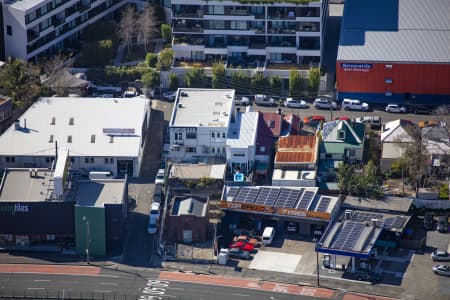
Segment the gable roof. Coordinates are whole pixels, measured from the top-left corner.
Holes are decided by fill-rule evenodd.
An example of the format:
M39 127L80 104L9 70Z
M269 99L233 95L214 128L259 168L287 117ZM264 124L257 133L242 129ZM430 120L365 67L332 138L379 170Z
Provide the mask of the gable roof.
M279 137L281 133L282 123L282 115L279 114L274 112L259 112L261 117L259 121L261 123L265 123L266 126L269 130L272 136L277 138Z
M334 121L326 122L323 127L322 134L322 138L323 142L332 142L352 144L359 144L363 143L364 138L365 126L363 123L354 122L350 123L345 120L336 120ZM339 139L339 134L340 130L345 132L344 139Z
M381 142L386 143L388 142L397 143L401 142L406 143L410 143L414 142L414 135L418 133L418 127L413 123L407 120L398 119L394 121L388 122L383 126L383 130L381 134Z
M278 150L275 156L275 163L281 163L285 162L289 163L304 162L315 162L317 158L316 153L317 149L316 144L317 136L303 136L292 135L285 137L280 137L279 142Z

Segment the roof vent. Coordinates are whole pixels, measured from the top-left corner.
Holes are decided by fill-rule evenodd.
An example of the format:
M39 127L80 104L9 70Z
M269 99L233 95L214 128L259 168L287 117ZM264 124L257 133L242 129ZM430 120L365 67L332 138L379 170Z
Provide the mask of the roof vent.
M74 125L74 119L72 116L69 120L69 125Z
M52 118L50 125L55 125L56 123L56 119L57 118L53 117Z
M93 133L91 136L91 143L95 143L95 136Z
M72 137L70 134L67 138L67 143L72 143Z
M114 136L110 136L110 141L108 142L113 143L114 141Z
M54 135L52 133L49 138L49 142L48 140L49 143L53 143L54 139Z

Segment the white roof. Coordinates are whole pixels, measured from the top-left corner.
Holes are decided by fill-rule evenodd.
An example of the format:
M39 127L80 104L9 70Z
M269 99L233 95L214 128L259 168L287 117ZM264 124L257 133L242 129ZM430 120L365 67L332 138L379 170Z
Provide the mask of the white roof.
M197 164L179 163L175 163L171 165L170 173L169 178L189 179L193 179L191 180L199 179L203 177L206 177L219 180L224 178L226 168L226 164Z
M176 127L197 127L201 126L216 127L228 127L230 121L230 117L233 112L233 107L235 91L231 89L179 89L177 95L175 102L171 119L170 125Z
M3 1L7 4L10 4L11 7L16 9L23 10L28 10L37 6L41 5L46 2L49 2L45 0L11 0L9 1Z
M23 128L26 119L26 129L16 130L14 124L7 129L0 137L0 155L23 156L53 156L55 151L54 141L58 141L58 146L69 149L69 156L107 156L116 157L129 156L134 157L138 156L140 146L142 125L146 110L149 106L149 100L141 97L118 99L97 98L51 97L49 98L42 98L29 108L20 118L20 124ZM91 142L91 135L95 135L95 143ZM73 125L69 125L69 120L73 117ZM68 143L68 136L72 136L72 142ZM51 134L54 142L49 142ZM110 135L114 135L112 144ZM55 125L51 124L54 117Z
M381 134L381 141L384 142L414 142L414 140L411 136L405 129L402 125L402 120L398 119L398 120L388 122L383 126L383 130Z
M316 178L316 171L310 170L312 171L298 170L290 170L276 169L273 171L273 175L272 180L315 180Z
M226 144L231 147L242 148L246 148L250 146L254 146L256 143L257 130L259 117L259 112L247 112L243 113L238 113L236 117L236 121L230 125L228 132Z

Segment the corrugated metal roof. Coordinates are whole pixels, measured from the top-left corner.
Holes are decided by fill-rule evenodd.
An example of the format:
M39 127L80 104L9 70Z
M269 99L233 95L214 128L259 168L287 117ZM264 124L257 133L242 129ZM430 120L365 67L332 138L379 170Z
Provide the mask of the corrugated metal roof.
M238 113L236 117L236 121L230 125L228 132L228 136L226 142L227 146L234 147L245 147L254 146L256 141L256 135L258 124L259 115L258 112L246 112L244 113Z
M316 162L316 136L296 136L292 135L287 137L281 137L279 140L279 145L278 150L275 157L275 162Z
M282 162L313 162L315 161L315 157L314 153L310 152L277 152L275 160L275 162L279 163Z
M450 63L450 0L431 0L427 1L411 0L382 0L373 2L348 0L345 5L337 58L338 61L383 61L416 62Z

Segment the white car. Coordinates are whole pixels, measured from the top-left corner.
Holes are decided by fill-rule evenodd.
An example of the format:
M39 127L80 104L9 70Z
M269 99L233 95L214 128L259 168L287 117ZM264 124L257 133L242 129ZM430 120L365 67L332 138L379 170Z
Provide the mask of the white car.
M433 272L436 274L450 277L450 267L446 265L434 265L432 268Z
M341 105L344 110L351 110L368 111L369 109L369 105L366 103L356 99L345 99L342 101L342 105Z
M405 113L407 112L407 108L403 106L401 106L397 104L389 104L385 107L385 111L387 112L394 113Z
M308 104L303 100L295 100L292 98L286 98L286 102L285 100L284 105L285 107L294 108L308 108Z
M250 104L250 101L248 97L243 97L235 99L235 105L239 105L246 106Z
M165 170L163 169L159 169L156 175L155 180L155 184L164 184L165 172Z
M272 98L268 98L266 95L262 94L256 94L255 97L255 101L254 101L256 105L263 106L273 106L277 105L274 99Z
M175 101L175 99L177 95L177 91L171 91L163 93L163 97L169 101Z
M325 98L316 98L313 105L317 109L328 109L332 108L333 110L337 109L337 105L336 102L329 100Z
M150 213L150 217L155 219L158 220L160 216L160 203L156 202L153 202L151 206Z

